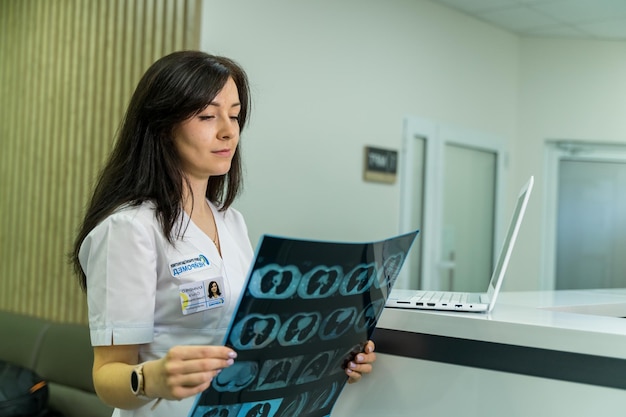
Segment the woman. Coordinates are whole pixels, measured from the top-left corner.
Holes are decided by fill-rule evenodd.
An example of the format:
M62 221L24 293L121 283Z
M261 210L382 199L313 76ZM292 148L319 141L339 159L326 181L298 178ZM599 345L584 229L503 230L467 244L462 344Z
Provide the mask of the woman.
M221 344L243 286L253 255L243 217L231 205L239 193L242 183L241 153L238 144L250 107L248 81L245 73L233 60L196 51L180 51L157 60L142 77L131 99L114 148L100 175L74 246L73 261L88 300L90 329L94 353L93 379L96 390L101 399L116 408L113 416L186 416L193 404L194 396L206 389L219 371L233 364L237 353ZM199 281L207 283L218 278L223 284L221 290L224 302L205 310L189 308ZM346 369L350 382L358 381L363 373L368 373L375 358L373 343L369 342L365 350Z
M209 290L208 294L209 298L217 298L221 297L221 293L217 282L212 280L209 284Z

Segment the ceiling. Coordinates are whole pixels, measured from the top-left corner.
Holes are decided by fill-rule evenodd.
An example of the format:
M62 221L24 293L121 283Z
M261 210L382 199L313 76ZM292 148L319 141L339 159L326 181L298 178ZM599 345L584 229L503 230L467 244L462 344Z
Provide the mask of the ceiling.
M486 22L522 36L609 40L626 41L626 0L431 0L460 11L482 21Z

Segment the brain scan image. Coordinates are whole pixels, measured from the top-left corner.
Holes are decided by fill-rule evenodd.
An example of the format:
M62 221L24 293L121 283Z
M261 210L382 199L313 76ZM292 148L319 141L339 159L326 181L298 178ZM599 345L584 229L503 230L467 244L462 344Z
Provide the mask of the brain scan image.
M364 332L374 326L385 304L385 299L380 299L374 301L367 306L359 315L355 323L355 330L360 333L360 332Z
M301 276L300 271L294 265L283 266L276 264L269 264L257 270L251 275L249 287L250 291L256 298L283 299L289 298L295 294L298 288Z
M274 314L266 315L254 314L250 314L243 319L236 323L231 332L231 342L236 349L260 349L268 345L274 341L280 328L280 320L278 316Z
M326 351L309 358L309 362L304 364L302 371L298 376L296 382L297 384L301 384L318 380L324 375L326 370L334 355L334 351Z
M269 403L258 403L245 412L245 417L268 417L271 409L271 407Z
M192 417L236 417L240 408L239 403L234 405L222 406L199 406L193 414Z
M298 289L298 294L302 299L323 298L328 297L337 291L343 277L342 269L338 266L328 267L324 265L321 265L314 268L302 276Z
M357 312L356 307L347 307L345 308L340 308L332 312L322 323L319 333L319 337L323 340L331 340L339 337L349 330L356 318Z
M335 351L328 368L325 372L330 375L338 373L343 373L347 364L358 352L362 351L363 346L360 344L356 344L348 350L339 350Z
M303 392L298 394L295 398L291 398L283 402L277 413L275 417L299 417L308 401L308 392Z
M258 363L249 361L236 362L232 365L223 369L213 380L213 386L217 391L224 392L237 392L249 386L255 379L258 373Z
M274 399L270 400L243 404L241 408L237 417L273 417L282 402L282 399Z
M361 264L355 267L355 268L345 275L340 286L340 293L344 295L352 295L361 294L369 290L373 282L377 277L378 272L375 263L370 263L368 264Z
M302 344L313 337L316 333L320 325L321 319L321 315L318 313L299 313L288 319L282 326L277 337L279 343L283 346L292 346Z
M291 357L282 359L268 360L264 362L260 372L257 385L255 389L258 390L265 390L269 389L282 388L287 386L291 378L298 367L302 358L300 357Z
M405 257L404 253L400 252L390 256L385 260L383 265L379 272L379 276L375 283L378 288L386 288L390 289L393 285L398 276L404 261Z
M331 404L334 400L334 396L338 395L339 389L339 385L336 381L329 387L319 389L310 394L310 410L319 410L324 408Z

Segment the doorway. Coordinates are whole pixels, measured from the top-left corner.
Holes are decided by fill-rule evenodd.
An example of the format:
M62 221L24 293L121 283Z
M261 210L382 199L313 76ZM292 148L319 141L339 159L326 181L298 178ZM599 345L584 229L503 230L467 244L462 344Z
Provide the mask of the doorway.
M554 236L554 253L547 263L553 266L550 282L555 289L626 288L626 259L622 249L626 243L626 148L622 145L599 144L564 141L548 142L548 162L549 174L554 175L557 181L552 181L554 201L548 201L548 206L553 205L554 221L552 229Z
M450 127L416 118L406 118L404 129L404 141L401 156L401 233L420 228L419 245L411 249L406 265L396 283L396 288L435 290L470 291L484 291L490 279L496 252L495 242L502 236L501 224L502 216L502 189L505 166L505 154L501 139L485 133Z

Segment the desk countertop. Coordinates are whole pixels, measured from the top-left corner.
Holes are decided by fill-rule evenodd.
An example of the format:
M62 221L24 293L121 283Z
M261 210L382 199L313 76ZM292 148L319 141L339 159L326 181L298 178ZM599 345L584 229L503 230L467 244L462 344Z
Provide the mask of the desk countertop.
M463 415L486 417L508 415L541 417L562 416L586 417L600 412L607 416L623 416L626 393L626 326L626 313L626 289L522 292L502 292L493 311L489 314L425 311L385 308L372 337L380 354L373 373L362 380L355 389L345 389L332 413L332 417L359 416L364 417L422 415L445 417L451 415L451 405L464 404Z
M626 319L621 317L626 317L626 289L598 289L593 290L542 291L532 292L502 292L494 309L489 313L473 313L422 311L391 308L385 308L377 327L383 329L495 343L621 359L626 359Z

